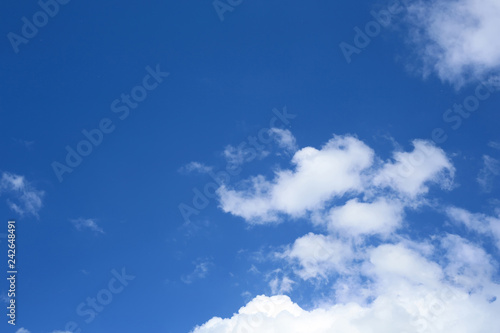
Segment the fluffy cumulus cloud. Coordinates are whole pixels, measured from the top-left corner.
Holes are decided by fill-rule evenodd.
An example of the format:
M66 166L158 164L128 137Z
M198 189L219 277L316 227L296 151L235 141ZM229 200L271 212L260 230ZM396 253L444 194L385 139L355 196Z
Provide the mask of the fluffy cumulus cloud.
M331 231L339 230L341 233L345 233L353 236L374 234L387 235L391 233L401 225L403 217L403 205L397 200L390 201L385 198L379 198L374 201L369 203L365 202L361 202L357 199L351 199L343 206L332 208L328 217L328 226Z
M417 48L421 53L426 73L433 71L443 80L448 81L459 86L472 79L485 78L490 75L497 75L500 68L500 39L498 39L498 31L500 31L500 2L496 0L441 0L429 2L420 0L410 4L408 8L409 20L413 28L411 36Z
M428 184L436 183L449 188L455 170L444 152L427 141L417 140L413 142L414 148L412 152L396 152L392 160L386 162L379 166L374 163L374 151L360 140L352 136L335 136L320 149L309 147L302 148L295 153L291 161L293 168L289 169L277 170L273 179L269 180L260 175L249 180L244 190L236 190L223 186L219 189L220 203L224 211L243 218L251 223L279 222L280 215L287 215L291 217L301 217L309 213L320 213L326 208L326 204L334 199L390 189L402 198L413 199L429 190ZM350 229L352 233L367 233L375 230L379 233L386 233L398 226L402 211L397 200L385 199L364 203L355 200L348 202L343 209L332 210L328 218L331 226ZM368 221L361 215L353 216L352 212L358 208L366 215L376 213L383 221ZM385 228L379 228L383 224Z
M448 332L477 333L498 331L500 320L498 261L479 244L452 233L431 234L425 239L412 240L404 228L408 211L418 214L418 209L427 204L431 188L449 190L453 188L454 166L444 151L425 141L415 140L411 151L396 151L389 160L381 160L369 146L353 136L335 136L319 149L307 147L295 151L289 169L277 169L272 180L259 174L234 188L222 186L219 190L221 208L226 212L244 219L251 225L293 220L297 217L308 218L315 230L272 252L273 262L281 265L282 278L276 277L269 282L273 296L258 296L228 318L215 317L194 328L192 333L267 333L271 332L320 333L366 332L377 333L443 333ZM442 208L428 205L446 213L441 219L444 226L447 219L480 235L488 237L500 246L500 219L454 207ZM326 288L314 295L308 308L301 307L285 295L311 282L317 289L320 284Z
M372 299L359 302L324 302L319 306L306 310L293 303L289 297L283 295L270 297L258 296L231 317L224 319L215 317L204 324L195 328L192 333L288 332L335 333L369 332L376 333L419 333L424 332L435 333L456 332L471 333L494 332L500 327L500 319L497 314L500 309L500 303L493 300L500 292L500 285L491 282L491 259L480 249L457 237L446 236L442 240L439 251L446 251L448 257L454 261L443 267L403 244L385 244L367 251L367 256L361 272L373 281L369 287ZM446 276L451 276L457 281L452 281Z
M413 143L414 149L410 152L396 152L394 155L394 161L386 163L382 169L377 174L374 179L375 185L381 186L390 187L403 194L412 197L428 192L428 182L437 183L444 187L449 187L453 178L454 172L454 168L442 149L438 148L428 141L416 140Z
M490 300L499 295L497 294L499 285L491 281L491 279L495 272L497 264L494 260L484 249L473 243L456 235L448 235L441 240L442 246L446 251L444 256L448 263L444 271L447 277L456 285L461 287L465 290L469 290L472 293L480 293L481 289L491 290L489 296L487 292L484 296Z
M420 285L424 285L428 287L435 287L443 276L440 267L436 264L427 260L424 256L402 244L383 244L369 251L369 264L367 268L370 276L376 277L378 283L377 287L383 290L402 283L403 286Z
M363 187L361 172L373 163L373 151L361 141L353 137L347 136L336 136L320 149L309 147L301 149L294 154L291 162L295 169L278 170L273 180L268 180L261 176L256 176L249 181L248 189L241 191L232 190L224 186L219 189L220 200L223 210L256 223L277 221L279 213L284 213L295 217L299 217L310 211L318 209L327 201L337 196L341 196L347 192L359 192Z
M8 196L7 203L10 208L21 216L26 215L32 215L38 217L38 213L42 206L43 205L42 200L44 196L44 192L35 188L26 180L24 176L14 174L6 172L3 172L0 179L0 194L4 194Z
M327 236L310 233L297 239L291 247L282 253L278 253L277 256L288 260L289 262L299 264L295 273L303 279L317 278L318 277L326 278L329 272L344 272L346 269L346 262L352 259L353 253L349 245L337 239Z

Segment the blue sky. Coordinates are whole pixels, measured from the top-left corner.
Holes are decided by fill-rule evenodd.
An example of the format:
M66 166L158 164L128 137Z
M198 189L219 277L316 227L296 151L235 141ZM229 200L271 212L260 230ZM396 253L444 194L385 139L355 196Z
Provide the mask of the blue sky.
M1 60L0 131L2 158L0 169L0 243L6 276L8 219L17 220L17 259L16 326L9 325L3 313L0 331L20 333L109 332L283 332L390 332L491 332L498 330L500 225L500 137L498 133L500 98L500 46L498 40L499 0L377 1L270 2L229 0L197 2L86 2L45 0L3 3ZM0 283L0 302L7 306L8 283Z

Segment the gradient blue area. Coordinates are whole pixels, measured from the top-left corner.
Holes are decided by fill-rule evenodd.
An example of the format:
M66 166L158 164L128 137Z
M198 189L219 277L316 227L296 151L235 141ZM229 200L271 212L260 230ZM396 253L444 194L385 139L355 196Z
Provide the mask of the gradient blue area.
M60 7L60 12L15 54L6 35L10 32L20 33L23 16L30 17L41 8L36 1L9 1L1 4L1 56L0 135L2 158L1 170L25 175L32 185L45 192L44 205L38 217L17 215L4 204L6 197L0 197L0 215L5 222L11 217L18 221L18 328L24 327L35 333L65 330L67 322L75 321L82 332L186 332L214 316L228 317L249 299L245 292L253 295L268 292L269 287L249 271L251 254L265 247L286 245L309 230L304 220L268 228L248 228L243 221L223 213L214 200L186 226L177 206L181 203L191 204L193 187L201 188L212 179L206 175L185 175L178 169L192 161L200 161L222 170L226 165L221 153L227 144L237 145L269 124L274 108L297 115L289 127L301 146L319 147L334 134L355 134L385 159L394 151L389 136L408 150L414 138L430 139L433 128L442 127L449 138L439 146L454 156L459 188L440 197L472 211L484 209L492 198L498 197L498 189L484 195L474 180L484 154L499 155L486 144L498 140L498 94L482 102L479 109L454 130L442 119L444 111L474 92L471 85L457 91L433 77L424 80L406 69L407 52L398 33L386 28L348 65L338 46L341 41L352 43L354 26L362 26L371 19L370 11L384 6L370 1L275 1L245 1L220 20L210 1L72 1ZM59 182L51 165L55 161L64 163L67 145L74 148L84 137L81 131L96 129L103 118L109 118L115 127L82 163ZM110 103L142 82L149 66L170 73L123 121L111 110ZM75 309L89 297L95 297L122 268L135 277L90 324ZM428 222L411 224L413 233L445 232L442 216L430 211ZM105 234L75 229L70 220L80 218L95 218ZM199 259L211 263L206 277L187 284L182 279L194 271ZM256 160L244 166L242 173L232 180L233 184L251 174L268 171ZM310 289L294 290L295 301L308 307ZM288 159L270 156L265 164L288 166ZM1 332L15 332L2 315ZM33 141L27 148L22 141Z

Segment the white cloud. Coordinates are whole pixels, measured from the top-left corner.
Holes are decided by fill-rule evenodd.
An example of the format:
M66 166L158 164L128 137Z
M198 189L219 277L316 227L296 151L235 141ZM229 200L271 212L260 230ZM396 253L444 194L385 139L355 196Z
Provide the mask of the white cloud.
M483 167L480 171L476 179L479 184L484 192L490 192L493 188L493 184L494 178L500 174L500 161L487 155L483 155Z
M500 150L500 142L492 141L491 140L488 144L488 146L494 149Z
M210 172L213 168L204 164L199 162L193 161L180 168L179 171L187 173L194 172L202 173L202 174Z
M80 231L86 228L91 230L95 232L104 234L104 233L103 229L98 226L95 219L91 219L77 218L79 219L74 219L70 220L73 225L74 225L76 229Z
M189 274L185 275L181 277L181 281L187 284L191 284L192 283L196 280L205 278L207 276L211 266L213 265L212 261L207 259L199 259L196 264L194 270Z
M439 282L442 277L441 269L436 263L430 262L419 253L410 249L402 244L384 244L369 251L369 261L371 265L367 268L368 274L377 278L379 283L385 288L389 288L401 282L409 283L417 285L424 285L428 287L435 287Z
M29 333L31 332L26 329L24 328L19 328L16 332L17 333Z
M435 333L456 332L471 333L494 332L500 327L500 302L493 301L491 296L500 295L500 285L491 282L480 289L472 290L455 286L453 281L443 280L446 270L417 252L401 244L385 244L367 251L368 256L364 264L364 272L372 282L368 283L373 301L357 302L352 301L342 302L326 301L310 310L303 309L286 296L259 296L251 301L230 318L225 319L214 317L203 325L196 327L192 333L250 333L273 332L302 333L350 333L354 332L389 333L420 333L424 332ZM469 273L470 265L455 274L462 275ZM450 257L457 253L454 249L449 252ZM480 261L477 266L484 264Z
M496 0L439 0L434 2L423 1L417 1L408 6L409 21L412 26L411 37L415 47L421 54L423 62L425 75L432 71L436 72L440 79L447 81L459 86L471 80L485 78L491 74L498 73L500 68L500 40L497 35L500 30L500 2Z
M479 233L493 238L496 242L497 247L500 249L500 218L486 215L479 213L474 214L464 209L455 207L449 207L446 211L447 214L453 221L458 222L463 224L469 229Z
M298 148L296 142L296 140L292 133L287 129L272 128L270 131L271 134L274 138L280 147L290 152L295 152Z
M226 146L223 152L223 155L231 168L236 168L244 164L252 161L257 158L261 159L269 155L268 151L261 149L257 149L249 145L246 141L235 147L231 145Z
M487 254L485 250L474 244L456 235L448 235L441 240L443 246L446 250L445 258L447 259L448 263L445 268L445 272L454 283L468 290L478 290L490 284L491 279L496 269L494 261L491 256Z
M309 311L303 310L286 296L272 297L258 296L245 307L241 308L238 313L227 319L213 318L205 324L194 329L193 333L236 333L247 332L258 333L262 332L313 333L360 333L364 332L379 333L399 333L403 332L414 333L426 332L433 333L457 332L470 333L495 332L500 323L497 313L499 309L498 304L493 303L461 293L455 293L449 286L439 290L427 290L421 287L413 289L400 290L400 295L385 295L378 297L370 306L363 306L355 303L337 304L313 309Z
M276 255L287 260L293 264L297 263L300 267L294 272L305 280L313 278L327 278L328 274L335 273L345 273L348 269L345 264L352 259L354 255L352 249L347 243L329 236L310 233L297 239L292 246L282 253Z
M271 291L272 295L289 293L293 288L294 281L289 278L286 275L282 278L276 277L272 279L269 283L270 289L271 287Z
M277 170L274 180L270 181L261 176L252 177L248 191L235 191L222 186L219 191L221 207L225 211L244 218L248 221L259 223L276 221L279 213L283 213L296 217L302 216L308 211L319 209L327 201L337 196L341 196L347 192L354 192L362 190L363 186L361 176L361 172L372 164L373 151L363 143L354 137L344 136L346 137L336 136L319 150L311 147L303 148L295 153L291 162L295 166L294 170Z
M258 296L227 319L215 317L194 329L192 333L261 333L265 332L314 333L388 333L441 333L450 332L477 333L497 331L500 326L500 302L495 299L500 296L500 285L495 281L499 263L481 247L456 235L429 235L428 239L417 242L397 233L406 222L405 209L412 209L425 201L431 184L438 184L444 189L451 189L455 170L444 151L426 141L414 140L411 152L396 151L390 161L381 161L367 145L352 136L336 136L320 149L308 147L297 150L292 159L292 169L277 170L271 181L260 175L238 185L238 190L221 187L219 191L222 209L251 223L262 223L287 218L305 217L310 219L316 230L308 233L274 254L273 258L286 265L278 270L283 277L275 277L269 283L272 293L283 293L292 288L297 291L303 283L314 284L315 290L311 298L312 308L304 309L285 296ZM500 224L498 219L449 207L447 214L477 232L500 238Z
M373 165L374 153L372 149L353 136L335 136L319 150L311 147L302 148L295 153L291 161L293 169L276 170L274 179L268 180L260 175L250 179L242 186L243 190L234 190L222 185L219 189L220 205L224 211L243 218L249 223L260 224L268 222L279 222L281 215L287 215L293 218L302 217L309 213L321 214L334 199L362 194L371 196L385 189L390 189L407 202L427 192L429 183L438 183L444 188L450 188L453 180L454 168L444 152L429 142L421 140L413 140L414 150L410 152L396 152L392 161L388 161L379 168ZM333 212L338 214L346 212L338 223L340 227L353 214L346 215L351 206L356 205L361 208L375 212L386 222L372 220L370 223L383 223L387 228L378 232L385 234L398 226L398 216L402 215L402 209L397 200L388 198L383 200L377 200L370 205L352 201L342 210ZM360 234L374 231L369 225L362 226L363 222L358 218L352 221L352 232Z
M428 193L428 188L427 184L431 182L439 184L444 188L450 188L453 178L455 170L453 166L442 149L438 148L428 141L418 140L413 141L414 150L411 152L396 152L393 157L394 162L387 162L374 178L374 184L377 186L384 186L389 187L397 191L401 194L414 198L418 195Z
M370 203L364 202L359 202L358 199L351 199L343 206L332 208L328 217L328 227L331 232L339 231L343 234L348 234L353 236L378 234L387 236L402 225L403 213L403 205L398 201L390 201L385 198L379 198Z
M0 193L7 193L10 197L7 201L8 205L12 210L21 215L32 215L38 217L38 213L42 206L42 199L44 195L44 192L36 189L22 176L10 173L3 172L0 181Z

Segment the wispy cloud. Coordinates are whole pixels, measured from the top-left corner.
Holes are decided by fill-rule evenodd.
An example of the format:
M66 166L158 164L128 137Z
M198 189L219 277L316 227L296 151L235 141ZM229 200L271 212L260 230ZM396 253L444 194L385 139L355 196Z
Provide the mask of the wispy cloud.
M261 159L269 155L269 151L261 149L255 149L246 142L244 142L236 147L231 145L227 145L223 151L223 155L228 163L231 167L236 168L244 164L252 161L257 158Z
M35 141L24 140L15 138L12 138L12 140L18 144L23 146L24 147L30 150L35 142Z
M485 214L479 213L473 213L461 208L455 207L448 207L446 210L447 215L455 222L461 223L470 230L474 231L487 236L492 237L495 241L499 250L500 250L500 217L490 216Z
M480 171L476 179L479 184L481 188L484 192L491 192L494 184L494 180L496 176L500 175L500 161L488 155L483 155L483 166Z
M492 141L491 140L488 144L488 146L495 149L500 150L500 142Z
M0 181L0 193L10 196L7 200L8 205L12 210L21 215L32 215L38 217L38 213L42 206L42 199L44 196L44 192L35 188L26 180L24 176L14 174L6 172L3 172Z
M17 333L29 333L31 332L26 329L24 328L19 328L16 332Z
M97 233L99 233L104 234L104 233L103 229L98 226L96 222L96 219L92 219L78 218L79 219L74 219L70 220L71 222L79 232L85 229L89 229Z
M271 294L275 295L279 294L280 295L288 293L292 291L293 287L294 281L287 277L288 276L284 276L281 278L277 276L276 275L269 283L269 285L271 289Z
M213 262L209 259L198 259L196 263L195 262L195 267L193 271L190 273L181 277L181 281L187 284L190 284L197 280L205 278L208 274L210 269L213 265Z
M213 170L213 168L204 164L199 162L194 161L187 164L179 169L179 172L187 173L196 172L203 174L207 173Z

